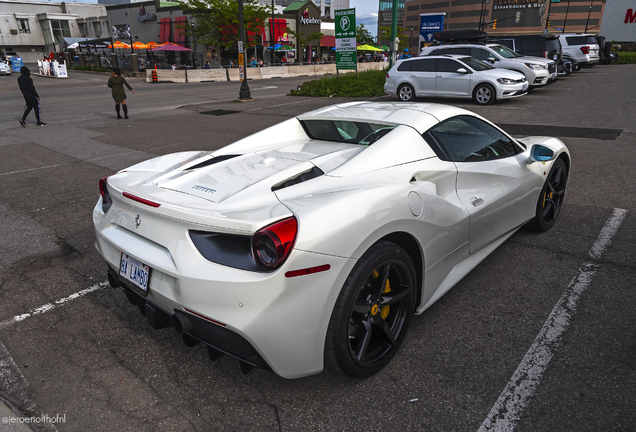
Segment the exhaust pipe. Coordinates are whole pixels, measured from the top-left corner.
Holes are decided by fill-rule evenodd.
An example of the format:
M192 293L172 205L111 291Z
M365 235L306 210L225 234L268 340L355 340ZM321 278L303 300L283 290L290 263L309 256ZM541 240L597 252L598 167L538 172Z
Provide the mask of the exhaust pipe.
M183 312L179 311L175 311L171 318L173 328L180 336L194 329L193 325L187 314Z
M107 272L107 276L109 284L114 288L117 288L122 286L120 280L119 282L118 276L113 270L109 268Z

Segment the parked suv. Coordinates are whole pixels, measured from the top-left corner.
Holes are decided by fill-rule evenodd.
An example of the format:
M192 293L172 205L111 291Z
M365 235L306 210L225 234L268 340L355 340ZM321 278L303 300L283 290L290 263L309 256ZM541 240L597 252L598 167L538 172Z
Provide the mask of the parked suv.
M558 35L549 35L540 34L536 35L525 35L503 36L493 37L488 40L494 43L498 43L506 46L519 54L526 56L544 57L558 62L562 56L562 49Z
M599 48L595 36L590 34L560 34L559 37L564 53L570 54L581 65L591 67L599 63Z
M516 72L494 68L488 64L467 56L455 55L416 57L400 60L387 73L384 89L386 94L397 95L402 101L412 101L417 96L444 97L462 97L471 98L480 105L488 105L497 100L516 97L527 94L528 83L524 75Z
M430 55L452 54L467 55L482 61L489 63L496 68L512 70L524 74L530 84L530 87L537 87L545 85L555 80L557 76L557 68L556 64L553 60L537 57L523 56L503 45L494 43L460 43L458 44L445 44L429 46L424 48L420 54L425 56Z
M557 65L558 76L565 76L571 74L571 63L564 59L562 55L562 49L558 35L542 34L534 35L497 36L489 38L489 42L498 43L504 45L521 55L528 56L542 57L554 60Z

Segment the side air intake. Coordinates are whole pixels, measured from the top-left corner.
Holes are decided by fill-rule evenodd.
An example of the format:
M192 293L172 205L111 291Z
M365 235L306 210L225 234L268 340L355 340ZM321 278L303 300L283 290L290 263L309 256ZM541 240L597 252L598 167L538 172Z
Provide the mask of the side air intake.
M271 190L275 191L289 187L323 175L325 173L319 168L314 166L311 170L304 172L293 178L291 178L283 182L276 185L272 186Z

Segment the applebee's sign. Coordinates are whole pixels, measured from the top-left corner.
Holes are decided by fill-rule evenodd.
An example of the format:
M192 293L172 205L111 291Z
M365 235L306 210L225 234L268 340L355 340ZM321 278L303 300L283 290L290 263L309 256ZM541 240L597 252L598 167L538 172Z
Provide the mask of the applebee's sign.
M137 18L140 22L148 21L157 19L155 18L157 17L153 14L149 14L145 12L145 8L142 6L140 6Z
M321 24L321 19L313 18L314 17L309 17L309 13L308 8L302 12L302 16L300 19L301 24L306 25L317 24Z

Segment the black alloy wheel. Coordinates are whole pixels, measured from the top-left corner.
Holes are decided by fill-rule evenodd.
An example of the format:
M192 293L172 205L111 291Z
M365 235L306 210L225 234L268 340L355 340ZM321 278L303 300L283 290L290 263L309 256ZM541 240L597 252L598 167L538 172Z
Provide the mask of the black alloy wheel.
M527 227L533 230L541 232L549 230L554 224L560 212L565 197L567 185L567 170L565 164L562 159L557 159L552 166L540 195L537 204L535 218L528 223Z
M329 325L325 349L325 361L328 366L337 372L356 378L368 377L382 369L394 356L405 337L414 310L416 294L416 277L414 267L409 256L401 247L389 242L379 242L369 249L356 265L349 276L336 302Z
M401 100L404 101L410 102L415 100L415 93L414 89L411 85L407 84L402 84L398 89L398 95Z

